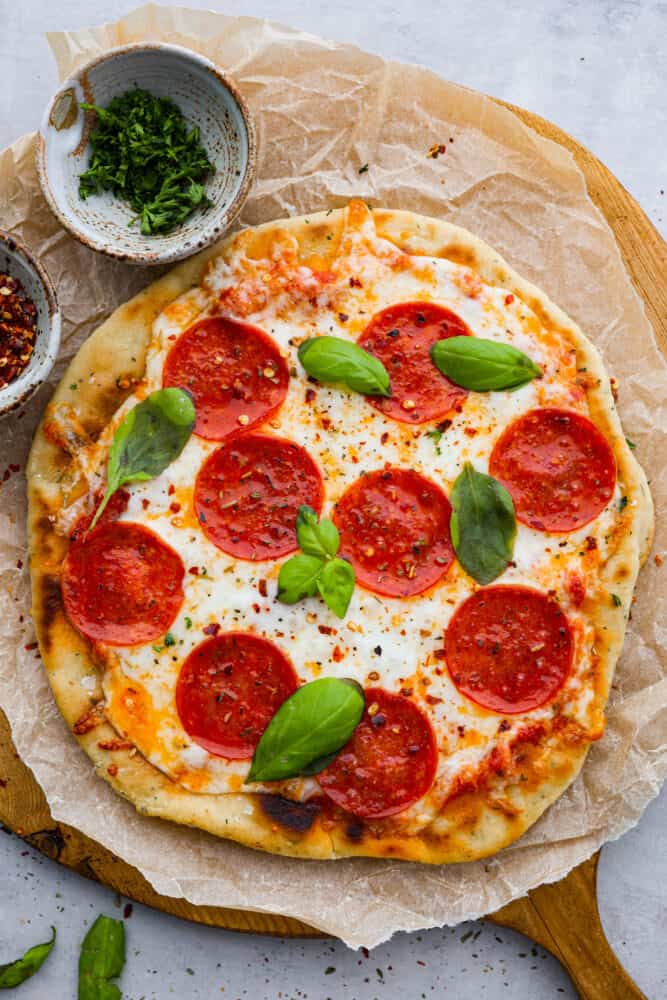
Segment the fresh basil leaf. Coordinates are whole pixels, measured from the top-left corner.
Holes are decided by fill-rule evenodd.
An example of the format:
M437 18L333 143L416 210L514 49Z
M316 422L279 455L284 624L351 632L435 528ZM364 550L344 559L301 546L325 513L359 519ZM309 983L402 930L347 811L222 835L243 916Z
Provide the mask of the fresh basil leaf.
M358 684L335 678L322 678L306 684L299 688L281 705L264 732L256 749L246 782L283 780L300 774L303 769L326 756L337 753L346 744L360 720L364 709L364 696Z
M341 619L345 617L355 586L355 573L349 562L339 558L335 558L324 564L316 580L317 589L329 608Z
M309 507L304 505L299 508L296 522L297 538L300 547L305 554L319 557L324 559L331 558L336 555L339 545L339 533L333 522L325 518L319 521L315 512Z
M325 384L340 383L357 392L367 395L389 396L389 376L384 366L378 359L352 342L336 337L326 335L306 340L298 350L299 360L309 375Z
M331 753L318 758L313 761L304 767L299 772L299 776L305 777L314 776L322 772L325 768L329 766L337 756L339 751L335 751Z
M467 462L455 482L450 495L452 510L450 528L452 542L460 563L469 574L481 584L488 584L502 573L511 559L516 535L516 522L513 501L508 491L494 478L477 471Z
M439 370L454 383L466 389L481 392L514 389L542 375L542 370L527 355L510 345L472 336L456 336L436 342L431 349L431 358Z
M53 948L56 938L56 929L52 927L52 935L49 941L32 947L20 958L12 962L0 966L0 989L10 989L20 985L36 973L41 967Z
M293 604L306 597L314 596L317 592L317 580L324 564L324 560L316 556L297 554L286 561L281 567L278 580L278 600L286 604Z
M171 387L154 392L130 411L116 430L110 449L107 466L107 490L90 527L94 527L114 492L127 483L150 480L160 474L180 455L192 432L195 422L195 409L190 395L182 389Z
M100 914L87 933L82 944L79 962L78 1000L121 1000L122 996L120 989L108 980L118 977L121 974L125 960L125 932L123 922Z

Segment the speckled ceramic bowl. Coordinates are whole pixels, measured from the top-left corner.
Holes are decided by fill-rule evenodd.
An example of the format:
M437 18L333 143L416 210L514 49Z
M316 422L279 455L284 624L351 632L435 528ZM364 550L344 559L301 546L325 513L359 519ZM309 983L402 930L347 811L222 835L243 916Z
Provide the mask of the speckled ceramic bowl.
M10 235L0 230L0 273L6 273L20 281L26 294L31 298L37 309L38 330L32 355L25 369L13 380L0 390L0 418L25 404L46 379L54 365L60 345L61 319L55 292L48 274L26 248Z
M234 84L208 59L188 49L160 43L139 43L112 50L83 66L63 84L48 106L41 123L37 146L37 164L42 190L54 214L73 235L88 246L117 258L144 264L157 264L183 259L220 238L238 214L248 194L256 164L256 138L252 119ZM79 101L106 106L112 98L136 86L156 95L170 97L178 106L190 127L198 124L202 143L216 170L206 180L205 189L212 203L206 210L198 209L185 222L166 235L142 236L138 224L129 225L135 213L109 191L79 199L79 176L87 167L90 154L87 139L96 115L79 110Z

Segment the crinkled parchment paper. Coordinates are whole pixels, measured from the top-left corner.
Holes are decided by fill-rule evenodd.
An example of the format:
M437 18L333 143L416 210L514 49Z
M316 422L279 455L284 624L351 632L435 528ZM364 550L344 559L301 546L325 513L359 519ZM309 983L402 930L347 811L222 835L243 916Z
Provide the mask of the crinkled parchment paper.
M621 386L619 405L627 434L639 444L637 454L651 476L658 520L657 552L667 548L667 370L606 223L587 196L584 179L568 153L523 126L517 118L485 97L445 82L423 69L391 63L353 48L249 18L232 19L213 13L147 6L113 25L50 37L61 75L113 45L150 38L180 43L206 54L235 76L257 119L261 144L258 178L241 220L246 224L340 205L356 194L374 203L445 217L478 233L571 314L598 345ZM667 772L667 573L650 562L643 571L609 708L607 733L592 752L578 781L518 843L486 862L440 867L361 859L332 862L300 861L265 855L166 822L142 818L99 779L59 717L36 652L24 649L32 640L25 555L25 491L22 477L32 432L51 391L47 386L22 414L3 422L3 462L20 464L22 470L2 485L0 495L0 703L10 719L17 748L45 790L54 817L79 828L137 867L162 894L187 897L191 902L264 910L298 917L357 946L378 944L395 932L451 923L490 912L543 881L557 880L601 845L635 824ZM155 277L155 273L110 261L71 240L51 216L40 193L33 163L33 137L24 137L0 156L0 215L3 225L36 250L55 282L64 315L64 344L54 383L78 346L111 310ZM446 143L447 154L431 160L425 155L433 143Z

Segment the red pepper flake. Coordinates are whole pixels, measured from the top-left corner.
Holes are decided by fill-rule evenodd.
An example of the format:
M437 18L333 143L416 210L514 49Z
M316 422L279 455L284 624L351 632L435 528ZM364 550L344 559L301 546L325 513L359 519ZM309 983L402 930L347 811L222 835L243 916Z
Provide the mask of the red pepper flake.
M654 557L654 561L656 566L661 567L663 564L663 558L660 554L656 553Z
M9 468L12 473L16 473L20 471L20 465L16 464L10 463Z
M197 566L193 566L188 569L188 573L194 576L198 576L199 574L199 567Z
M128 919L132 916L133 910L133 904L129 902L124 906L123 915L124 919Z
M20 559L18 559L16 565L17 569L19 569L19 570L23 568L23 561Z
M442 699L433 695L427 694L426 696L426 700L428 704L433 706L442 703Z
M169 496L173 495L175 492L175 486L172 484L170 484L167 491Z
M39 643L35 642L31 642L33 643L26 644L24 648L25 648L26 651L31 651L36 649Z
M143 498L141 502L142 502L142 506L144 510L146 510L150 504L150 500L146 498Z
M386 445L389 439L389 433L385 431L381 436L380 440L382 445Z
M266 579L261 578L258 582L258 591L262 597L267 597L268 592L267 587L267 583Z
M511 305L515 300L515 296L511 293L507 295L506 294L505 301L504 299L506 305Z
M4 470L2 480L3 482L7 482L11 476L11 472L8 468Z
M32 355L37 334L37 310L35 304L28 296L19 280L5 273L0 273L0 388L6 386L25 369ZM18 471L18 467L9 466L14 471Z
M339 320L342 324L346 323L349 318L348 314L346 314L341 312L337 315Z
M98 742L98 747L106 751L132 750L134 746L132 742L119 738L114 738L114 739Z
M318 627L318 631L322 634L326 635L330 635L335 631L332 627L320 624Z
M587 536L585 540L585 545L586 551L596 550L598 546L596 538L593 536Z
M349 283L350 287L362 288L362 284L361 282L358 278L354 277L350 277L349 279Z
M205 635L214 636L218 634L221 628L220 623L211 623L202 629Z
M314 389L308 388L305 394L305 401L310 404L316 397L316 393Z
M175 514L176 514L181 510L181 506L180 503L176 502L172 502L169 507L170 511Z
M118 766L115 764L110 764L107 768L107 772L111 777L115 777L118 773Z
M445 659L445 650L443 649L437 649L433 652L433 656L437 659Z
M474 437L477 433L477 429L472 427L466 427L464 430L464 434L469 437Z
M427 153L427 158L437 159L440 156L446 154L446 148L445 144L441 143L436 143L430 147Z
M344 658L344 654L337 644L332 651L332 659L337 663L341 662Z

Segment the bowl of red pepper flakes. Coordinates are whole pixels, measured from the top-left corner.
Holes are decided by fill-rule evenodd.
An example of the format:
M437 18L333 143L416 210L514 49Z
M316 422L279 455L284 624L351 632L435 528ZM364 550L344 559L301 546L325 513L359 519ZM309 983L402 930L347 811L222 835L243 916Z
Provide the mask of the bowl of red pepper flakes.
M54 365L60 345L61 319L54 288L46 271L26 247L10 234L0 230L0 417L22 407L45 381Z

